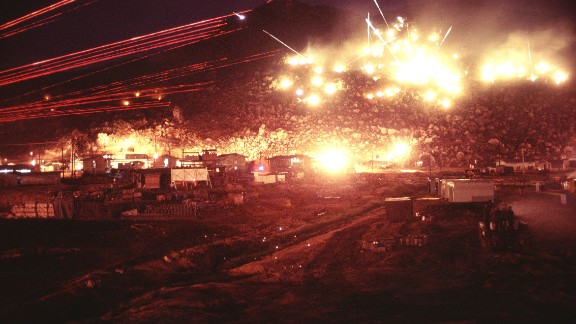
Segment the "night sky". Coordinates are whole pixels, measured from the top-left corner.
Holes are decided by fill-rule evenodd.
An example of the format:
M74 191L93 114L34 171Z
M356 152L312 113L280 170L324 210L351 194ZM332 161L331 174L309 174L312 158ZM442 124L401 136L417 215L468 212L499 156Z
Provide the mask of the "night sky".
M182 25L247 9L252 9L265 3L266 0L124 0L77 0L73 3L63 6L62 15L51 22L8 37L0 37L0 70L15 67L71 53ZM409 4L415 7L425 8L432 3L443 2L435 8L441 10L446 3L457 3L461 8L450 13L466 12L470 8L470 4L479 5L485 8L494 7L501 7L504 3L522 10L533 10L553 19L557 16L571 14L571 6L569 1L561 0L544 1L526 0L509 0L505 1L485 0L466 0L462 1L450 0L433 1L411 0L397 0L395 1L379 1L381 7L386 14ZM60 2L56 0L39 0L33 1L7 0L0 3L0 20L2 24L48 6ZM301 0L312 5L330 5L363 12L370 10L374 16L379 14L373 0Z

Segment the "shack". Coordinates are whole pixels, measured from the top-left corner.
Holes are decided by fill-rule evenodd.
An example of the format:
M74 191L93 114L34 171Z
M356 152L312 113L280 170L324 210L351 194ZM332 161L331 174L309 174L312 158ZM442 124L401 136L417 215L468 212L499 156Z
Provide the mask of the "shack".
M246 156L240 154L234 153L229 154L224 154L218 155L217 160L217 167L221 168L227 171L245 171L247 163L246 160Z
M171 169L167 168L156 168L152 169L140 169L132 171L132 181L136 188L155 189L169 189L171 181Z
M110 155L96 154L98 155L92 155L85 157L81 159L83 168L82 167L83 174L105 174L111 165L110 160Z
M303 155L287 155L285 156L276 156L269 159L270 172L277 173L282 173L287 174L289 178L302 178L305 172L308 172L312 170L312 161L310 157Z
M493 201L495 196L494 191L494 185L490 180L462 179L451 179L447 180L443 180L441 184L441 196L447 199L451 202L458 203L485 202Z
M254 182L257 183L267 184L278 183L282 183L286 181L286 179L285 174L277 174L265 172L253 172L254 178Z
M171 183L176 186L184 186L188 187L190 185L194 186L200 184L211 185L208 170L205 166L202 168L185 168L171 169Z

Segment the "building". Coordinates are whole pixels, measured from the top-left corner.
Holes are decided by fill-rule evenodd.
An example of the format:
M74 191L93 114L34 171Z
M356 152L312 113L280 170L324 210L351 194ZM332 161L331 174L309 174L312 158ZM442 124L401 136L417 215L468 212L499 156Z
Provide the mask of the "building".
M82 163L82 170L84 174L104 174L110 169L111 165L110 161L112 156L104 154L99 154L97 155L93 155L85 157L81 159Z
M552 162L544 160L538 160L528 159L524 160L518 159L511 160L499 160L496 166L507 167L512 167L515 172L530 171L547 171L552 170L553 166Z
M180 162L181 161L177 158L173 156L166 154L156 157L153 163L153 168L173 168L177 167Z
M217 160L217 167L222 168L226 171L245 171L247 164L246 160L246 156L240 154L234 153L226 154L218 155Z
M136 188L155 189L169 189L171 182L171 168L154 168L152 169L136 169L131 173L132 181Z
M285 156L277 156L273 157L268 160L271 173L277 173L275 174L283 173L287 174L289 178L301 178L303 174L312 170L312 160L310 157L303 155L289 155Z
M440 186L440 196L447 199L451 202L457 203L486 202L493 201L495 197L494 185L490 180L470 179L446 179L441 181Z
M125 154L124 158L114 157L110 160L110 167L116 169L144 169L149 168L151 164L148 155L144 154L131 153L129 154Z

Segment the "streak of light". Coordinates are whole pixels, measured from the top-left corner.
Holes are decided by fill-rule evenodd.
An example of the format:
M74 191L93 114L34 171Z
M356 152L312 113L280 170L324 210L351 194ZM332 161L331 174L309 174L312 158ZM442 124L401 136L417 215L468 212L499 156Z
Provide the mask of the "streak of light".
M66 6L77 1L73 0L64 0L52 5L29 14L4 24L0 26L0 31L4 31L0 35L0 39L6 38L25 31L45 25L54 21L61 17L64 14L87 6L100 0L93 0L86 3L82 3L61 12L58 12L46 17L40 18L40 16L44 15Z
M142 36L81 51L11 69L0 71L0 86L54 73L134 54L174 45L183 44L191 44L227 34L220 29L226 25L225 19L232 15L227 15L161 31Z
M451 25L443 38L440 43L439 46L442 46L444 42L448 36L452 29L452 27Z
M95 113L114 112L143 109L158 108L166 108L170 107L170 102L162 102L157 101L149 103L137 104L125 107L119 106L117 105L101 107L95 107L79 110L55 111L48 113L44 112L25 114L17 114L6 117L0 117L0 122L11 122L16 121L50 117L54 117L74 115L91 114Z
M374 2L380 13L383 19L386 24L387 27L390 28L388 23L377 1L378 0L374 0Z
M388 42L384 40L380 34L381 33L378 33L376 29L369 20L366 20L371 29L373 30L376 35L383 43L389 51L397 63L398 61L398 59L391 48L388 46Z
M292 51L298 55L304 57L304 55L303 55L279 39L265 30L262 31L267 34L284 46Z
M17 106L0 108L0 122L6 122L30 118L63 116L67 113L76 115L75 110L83 110L83 106L92 105L91 113L104 112L108 110L99 111L97 107L110 102L118 102L118 99L123 104L123 108L138 109L138 107L147 108L140 103L127 102L125 98L134 98L134 87L138 88L140 95L137 99L148 100L158 100L167 95L201 90L214 82L197 83L187 85L165 86L156 86L150 87L150 84L165 82L176 78L188 76L192 73L200 72L228 67L274 56L279 52L275 51L260 53L233 60L224 58L211 61L198 63L183 67L148 75L82 90L57 96L49 96L50 100L45 100Z
M531 81L534 81L536 78L534 74L534 70L532 56L530 43L528 40L528 53L530 68L530 73L531 71L530 77Z
M35 11L31 13L6 23L0 25L0 30L4 30L11 27L16 25L44 14L51 11L55 10L61 7L69 4L75 2L75 0L63 0L39 10Z

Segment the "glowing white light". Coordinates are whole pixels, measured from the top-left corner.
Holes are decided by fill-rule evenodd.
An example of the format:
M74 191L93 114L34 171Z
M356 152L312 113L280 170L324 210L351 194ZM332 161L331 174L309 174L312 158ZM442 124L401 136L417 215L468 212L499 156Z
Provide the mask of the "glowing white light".
M334 67L333 71L337 73L342 73L346 71L346 67L344 65L340 64L336 64Z
M452 102L448 99L444 98L446 99L441 100L441 102L440 103L443 108L446 109L450 108L452 106Z
M306 98L306 102L310 105L313 106L317 106L320 104L321 100L321 99L318 95L314 94L313 94Z
M332 95L335 93L336 93L337 89L336 85L332 83L328 84L324 87L324 90L327 94Z
M311 80L311 84L318 87L323 85L324 81L322 77L318 76L313 76Z
M291 87L293 83L292 80L291 80L287 78L282 78L280 82L280 87L283 89L287 89Z
M559 84L566 81L568 78L568 74L564 72L560 71L556 71L558 72L555 72L553 77L557 85L558 84Z
M320 154L319 159L320 164L326 171L331 172L340 172L345 170L349 163L347 155L344 151L337 149L330 149Z
M411 147L408 143L404 142L397 142L395 143L394 143L389 152L387 156L387 160L389 161L400 162L406 159L410 153L411 151Z
M427 91L424 96L424 100L427 101L432 101L436 98L436 94L432 91Z

